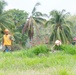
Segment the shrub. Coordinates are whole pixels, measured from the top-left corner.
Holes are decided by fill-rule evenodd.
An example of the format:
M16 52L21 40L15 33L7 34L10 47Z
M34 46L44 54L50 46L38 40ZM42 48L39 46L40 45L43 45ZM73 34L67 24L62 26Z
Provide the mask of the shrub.
M36 55L40 54L41 53L48 53L48 49L47 45L37 45L39 46L34 46L36 47L32 48L32 52Z
M64 52L71 54L76 54L76 46L70 45L62 45L61 48Z
M70 45L61 45L59 46L55 45L54 48L56 50L61 50L65 52L66 53L72 54L76 54L76 46Z

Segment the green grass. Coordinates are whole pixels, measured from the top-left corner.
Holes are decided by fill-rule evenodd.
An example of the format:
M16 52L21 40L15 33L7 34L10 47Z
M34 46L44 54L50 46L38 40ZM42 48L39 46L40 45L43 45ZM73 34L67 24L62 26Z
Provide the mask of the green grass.
M39 56L40 55L34 55L36 54L32 52L32 55L30 50L34 50L33 48L28 50L17 51L10 53L9 52L5 53L0 52L0 75L76 75L76 55L74 54L69 53L64 50L60 51L52 52L45 54L45 52L43 56L43 54ZM72 48L71 49L72 51Z

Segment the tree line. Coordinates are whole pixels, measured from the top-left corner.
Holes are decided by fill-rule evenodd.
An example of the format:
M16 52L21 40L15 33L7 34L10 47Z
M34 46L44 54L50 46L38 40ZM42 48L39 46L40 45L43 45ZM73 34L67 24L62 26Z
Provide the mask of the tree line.
M1 42L1 38L3 34L4 29L7 28L10 30L10 34L14 36L16 40L14 41L17 43L21 45L25 45L26 40L29 38L30 40L31 41L34 37L36 35L40 37L41 37L43 36L39 36L43 34L46 36L44 33L47 33L44 31L46 27L48 32L49 31L47 34L49 34L49 38L50 36L49 41L50 43L54 43L57 39L62 41L63 44L67 43L71 43L73 39L73 37L75 37L76 35L75 30L76 32L75 26L76 28L76 15L72 15L64 10L63 8L62 11L60 11L54 10L50 11L49 16L46 14L44 14L39 11L37 11L37 7L41 4L40 3L36 3L34 7L30 16L29 17L29 13L28 13L23 10L16 9L12 9L5 11L4 8L7 4L4 0L1 0L0 3L0 34L1 32L0 39ZM48 20L46 19L47 17L48 19ZM42 29L43 27L44 29L44 30ZM42 31L43 33L41 33Z

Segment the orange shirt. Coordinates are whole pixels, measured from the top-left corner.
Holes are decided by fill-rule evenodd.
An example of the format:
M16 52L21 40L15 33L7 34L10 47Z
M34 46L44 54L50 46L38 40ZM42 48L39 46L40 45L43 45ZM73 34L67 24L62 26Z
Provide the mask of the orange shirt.
M11 45L11 41L12 42L10 38L11 35L7 34L9 35L4 35L3 38L3 45Z

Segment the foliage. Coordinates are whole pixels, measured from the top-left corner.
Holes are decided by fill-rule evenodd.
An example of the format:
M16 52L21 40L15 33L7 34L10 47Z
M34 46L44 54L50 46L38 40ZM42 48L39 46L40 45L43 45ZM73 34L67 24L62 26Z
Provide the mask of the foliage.
M28 36L30 39L31 41L33 38L33 36L36 28L37 33L38 32L39 32L38 28L37 27L38 24L43 25L44 25L44 24L46 20L43 18L42 17L46 15L44 14L43 14L40 12L36 11L38 6L40 5L40 3L36 3L36 4L33 9L31 15L28 19L23 28L22 32L23 34L27 31L28 32Z
M34 55L44 54L48 53L49 50L47 46L45 45L40 45L36 46L32 48L27 51L28 55L27 53L28 56L34 56L32 55L36 56ZM29 55L29 53L30 53L30 54Z
M56 50L61 51L65 52L64 53L70 54L74 55L72 54L76 54L76 46L75 45L71 45L70 43L70 45L64 44L65 45L56 46L58 45L53 46L53 50L58 51Z
M70 15L67 17L67 21L68 19L71 23L72 21L73 26L72 24L70 27L72 31L72 37L75 37L76 35L75 31L76 33L76 28L75 30L76 26L76 15Z
M12 9L4 12L8 13L6 14L11 17L14 23L14 25L18 27L24 24L25 23L28 16L28 13L22 10L16 9Z
M48 20L46 24L52 25L52 30L53 28L50 38L50 42L55 42L57 40L61 40L63 44L64 43L67 43L72 41L72 37L70 27L67 25L71 24L72 26L72 23L71 22L66 20L66 18L68 14L69 13L65 13L64 14L65 10L60 11L62 12L55 10L54 10L50 12L50 15L51 17L49 21Z
M41 53L47 53L48 51L48 49L46 45L39 45L37 46L33 48L32 47L32 51L35 55L39 55Z
M62 45L61 48L65 53L74 54L76 54L76 46L72 45Z
M4 8L7 4L4 0L0 0L0 14L2 14L4 9Z
M4 7L8 4L3 0L0 0L0 32L4 30L5 28L9 28L10 30L10 26L14 25L13 24L11 20L6 18L8 18L8 17L4 11Z
M27 34L22 35L22 33L21 33L17 31L17 32L14 33L15 43L17 44L21 44L19 45L25 46L25 43L28 37Z
M11 17L11 20L13 23L14 24L11 29L12 30L12 34L14 34L15 30L17 33L17 31L21 33L23 31L21 31L23 27L23 26L26 21L28 14L29 13L22 11L24 10L14 9L10 9L12 10L5 11L5 12L8 17L9 20Z
M72 55L67 53L62 52L50 53L48 57L47 56L43 56L41 57L37 56L30 58L32 57L27 57L25 53L26 50L19 50L21 51L16 51L12 53L6 52L8 53L2 54L4 53L0 52L0 74L4 75L8 74L7 75L11 74L10 75L14 74L15 75L19 74L17 75L23 75L21 74L28 75L38 75L36 74L43 75L50 75L48 74L53 75L75 75L76 73L75 68L76 68L75 64L76 66L76 55Z

